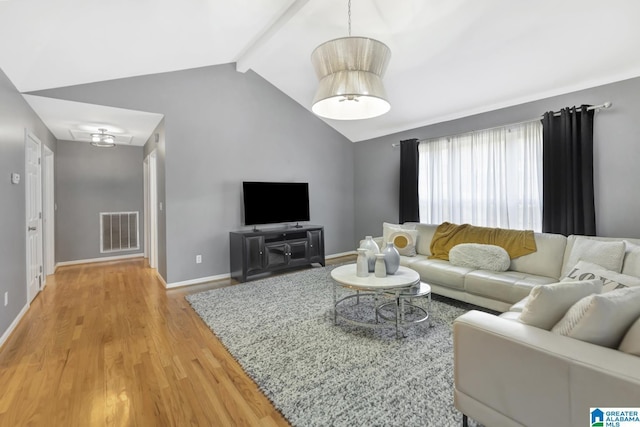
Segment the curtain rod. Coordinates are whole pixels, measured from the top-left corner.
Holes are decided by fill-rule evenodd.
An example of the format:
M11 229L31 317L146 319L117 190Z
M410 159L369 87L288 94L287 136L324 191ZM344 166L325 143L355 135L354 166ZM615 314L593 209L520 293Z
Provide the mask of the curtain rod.
M481 130L487 130L517 125L535 121L543 119L543 115L535 118L528 120L523 121L494 127ZM602 109L607 109L612 107L612 102L608 101L599 105L591 106L587 107L587 111L595 110L598 111ZM391 143L392 147L395 148L400 147L400 143ZM552 113L555 116L559 116L561 113L561 111L556 111ZM418 142L423 142L433 138L427 138L418 140ZM469 133L468 131L463 133Z

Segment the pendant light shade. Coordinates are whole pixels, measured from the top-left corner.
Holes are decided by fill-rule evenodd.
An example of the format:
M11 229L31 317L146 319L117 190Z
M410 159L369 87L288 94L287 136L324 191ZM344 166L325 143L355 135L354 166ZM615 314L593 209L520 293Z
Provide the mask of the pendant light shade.
M390 110L390 106L382 80L391 56L391 51L385 44L370 38L350 36L329 41L322 44L315 49L311 56L312 63L319 81L319 85L313 101L312 111L322 117L339 120L353 120L371 118L384 114Z

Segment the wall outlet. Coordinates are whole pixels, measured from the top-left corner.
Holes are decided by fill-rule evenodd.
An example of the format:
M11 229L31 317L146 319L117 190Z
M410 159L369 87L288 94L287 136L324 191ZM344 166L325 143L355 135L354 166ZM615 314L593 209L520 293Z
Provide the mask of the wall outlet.
M7 306L8 304L8 292L7 290L4 294L4 306Z
M200 255L196 255L196 263L198 264L202 263L202 256Z

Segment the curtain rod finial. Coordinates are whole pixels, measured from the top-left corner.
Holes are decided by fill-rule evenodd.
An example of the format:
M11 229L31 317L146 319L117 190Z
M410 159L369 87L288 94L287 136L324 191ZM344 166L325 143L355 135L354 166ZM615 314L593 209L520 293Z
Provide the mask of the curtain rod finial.
M603 108L608 109L606 108L610 108L613 105L612 102L607 101L608 102L606 102L603 104Z

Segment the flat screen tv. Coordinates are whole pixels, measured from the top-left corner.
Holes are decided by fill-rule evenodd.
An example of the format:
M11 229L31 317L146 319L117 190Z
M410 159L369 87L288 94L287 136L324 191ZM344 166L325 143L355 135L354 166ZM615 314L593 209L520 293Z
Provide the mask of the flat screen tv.
M310 221L308 183L278 182L243 182L244 218L245 225L251 225L306 221Z

